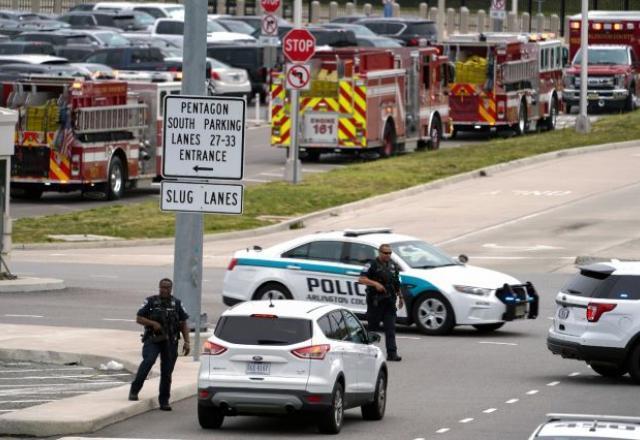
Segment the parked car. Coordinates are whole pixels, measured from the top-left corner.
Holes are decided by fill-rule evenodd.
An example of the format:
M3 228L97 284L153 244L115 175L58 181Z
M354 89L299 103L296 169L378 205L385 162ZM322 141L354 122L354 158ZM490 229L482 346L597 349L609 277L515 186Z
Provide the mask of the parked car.
M239 33L249 35L255 38L259 36L260 32L255 29L249 24L239 20L229 20L225 18L221 18L214 20L224 26L229 32Z
M94 9L95 5L95 3L80 3L73 6L68 10L71 11L89 11Z
M68 45L55 46L55 55L61 57L68 59L71 62L78 62L83 60L91 54L95 53L96 49L96 45L86 44L66 44Z
M0 18L0 35L7 36L11 36L16 35L24 31L19 28L19 22L13 20Z
M363 14L354 14L356 15L341 16L330 20L329 23L354 23L362 19L367 18L369 17Z
M17 55L0 55L0 65L7 64L16 64L53 65L68 64L68 60L64 58L55 56L47 55L25 54L21 54Z
M364 18L355 22L361 24L367 27L378 35L394 38L402 41L407 46L425 46L430 42L435 42L437 38L437 31L435 22L423 19L394 17L386 18Z
M116 72L110 67L102 64L92 63L71 63L72 66L88 70L91 74L92 79L116 79Z
M127 33L129 34L122 34L130 41L133 46L148 46L160 48L165 57L182 57L183 50L181 46L173 41L164 39L156 36L152 36L148 34L142 34Z
M165 71L168 69L165 57L159 48L147 46L131 46L133 47L105 48L96 50L91 54L84 58L82 62L102 64L106 65L114 69L123 70Z
M614 439L629 440L640 440L640 417L635 417L577 414L548 414L546 423L541 424L529 438L529 440L541 439L550 440L570 440L601 439L610 440Z
M237 21L241 21L248 24L253 27L255 31L261 32L262 16L256 15L247 15L243 16L230 16L223 18L226 20ZM279 27L285 26L292 27L292 23L289 22L281 17L277 16L276 17Z
M50 43L40 42L25 42L12 41L8 42L0 42L0 55L32 54L49 55L56 55L55 49Z
M39 31L54 31L68 29L71 27L68 24L57 20L45 19L38 19L36 20L31 20L19 22L18 21L17 28L20 32Z
M155 3L115 2L99 2L94 5L94 10L108 10L117 11L136 10L144 12L156 18L169 18L184 19L184 5L175 3Z
M235 68L212 58L206 58L211 67L210 72L210 82L216 95L222 95L245 96L250 100L251 96L251 83L246 69ZM165 61L170 62L182 63L182 57L166 58Z
M326 23L321 26L328 29L343 29L351 31L354 33L357 41L357 45L361 47L401 47L404 45L396 39L380 36L365 26L360 24L350 23Z
M0 18L12 20L17 21L24 21L45 19L49 19L50 17L40 14L31 12L10 10L0 10Z
M252 43L256 41L254 37L244 34L230 32L220 24L213 21L207 21L207 43L215 44L234 43ZM161 18L156 21L150 35L160 37L174 42L182 46L184 35L184 21L179 19L173 19Z
M248 301L223 312L217 323L214 334L205 342L198 377L198 421L204 429L219 429L227 416L247 414L292 414L302 412L314 414L320 432L336 435L342 428L345 410L359 406L364 420L382 420L386 411L388 370L382 352L374 343L380 340L379 334L367 332L362 324L352 312L335 305L298 301Z
M331 29L319 26L307 26L307 30L312 33L316 40L316 47L326 46L335 48L340 47L356 47L358 44L355 34L352 30L342 29Z
M100 47L119 46L127 46L131 43L118 33L113 31L103 30L79 30L62 30L54 32L26 32L14 37L13 40L18 41L42 41L49 42L55 46L60 46L70 44L87 44Z
M33 75L40 75L78 78L87 79L91 79L91 73L87 70L81 67L71 65L66 63L62 64L36 64L16 63L14 64L4 64L0 65L0 79L9 81Z
M113 12L109 10L99 11L81 11L69 12L59 17L58 20L68 23L72 28L81 29L107 27L118 29L125 31L142 31L149 30L155 20L152 16L143 12L139 11Z

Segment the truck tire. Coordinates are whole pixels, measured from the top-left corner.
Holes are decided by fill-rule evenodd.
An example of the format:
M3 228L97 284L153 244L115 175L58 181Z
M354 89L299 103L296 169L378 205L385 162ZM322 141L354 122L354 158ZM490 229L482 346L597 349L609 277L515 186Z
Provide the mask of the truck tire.
M554 94L551 100L549 111L549 116L544 120L545 128L549 131L555 130L557 122L558 109L557 108L557 100Z
M397 151L396 137L395 128L392 122L387 122L385 126L383 137L383 145L380 149L380 157L387 158L393 156Z
M455 324L455 319L453 310L447 299L439 293L435 292L429 292L422 295L414 302L412 310L413 320L421 332L428 335L445 335L451 332Z
M109 168L108 179L105 190L107 200L119 200L123 195L126 181L124 167L119 157L113 155Z
M525 134L527 129L528 124L526 102L523 98L520 103L518 111L518 121L514 128L515 133L519 136Z
M442 137L442 125L440 119L437 117L435 117L432 123L432 126L430 130L430 140L428 146L428 150L439 150L440 144Z

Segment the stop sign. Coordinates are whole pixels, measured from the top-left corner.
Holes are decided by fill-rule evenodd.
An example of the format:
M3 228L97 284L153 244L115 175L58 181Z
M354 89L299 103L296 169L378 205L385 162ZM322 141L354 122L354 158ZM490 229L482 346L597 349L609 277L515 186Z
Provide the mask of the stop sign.
M260 3L263 10L269 13L273 13L277 11L280 6L280 0L261 0Z
M295 28L288 32L284 37L282 42L284 55L292 62L303 63L309 60L315 52L315 38L308 30L301 28Z

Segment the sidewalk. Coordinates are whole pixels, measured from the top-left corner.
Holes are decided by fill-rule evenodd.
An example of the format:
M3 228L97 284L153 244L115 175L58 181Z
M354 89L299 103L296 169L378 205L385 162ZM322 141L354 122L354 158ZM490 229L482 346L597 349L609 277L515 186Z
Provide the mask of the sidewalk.
M96 368L102 363L112 360L122 363L127 370L135 372L141 359L141 347L139 332L111 330L0 324L0 360L64 363L73 362ZM0 415L0 435L40 436L38 437L76 434L93 432L107 425L121 421L158 407L157 397L159 384L159 360L153 370L156 374L146 382L137 402L127 401L129 385L109 389L64 399ZM195 395L199 362L194 362L191 355L187 357L179 357L172 379L172 402Z

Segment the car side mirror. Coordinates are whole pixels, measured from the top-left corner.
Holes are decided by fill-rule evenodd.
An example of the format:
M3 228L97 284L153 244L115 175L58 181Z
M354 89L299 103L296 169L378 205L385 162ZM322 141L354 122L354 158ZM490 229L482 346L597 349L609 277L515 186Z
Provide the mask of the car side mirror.
M368 332L367 335L368 340L369 344L376 343L381 341L381 337L380 334L373 332Z
M468 256L467 256L464 254L460 254L458 257L458 261L463 264L466 264L469 260Z

